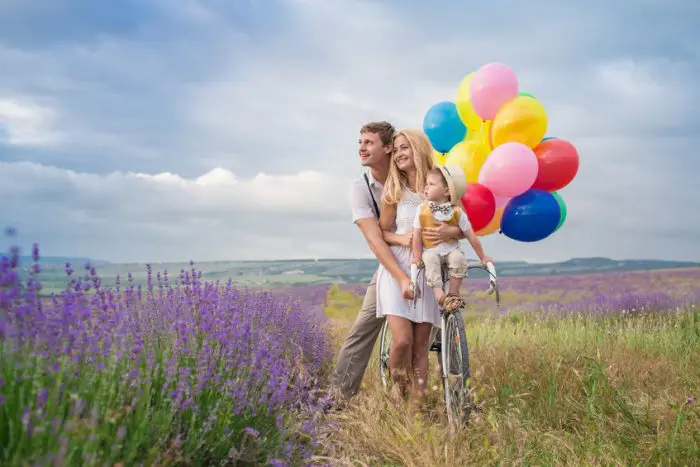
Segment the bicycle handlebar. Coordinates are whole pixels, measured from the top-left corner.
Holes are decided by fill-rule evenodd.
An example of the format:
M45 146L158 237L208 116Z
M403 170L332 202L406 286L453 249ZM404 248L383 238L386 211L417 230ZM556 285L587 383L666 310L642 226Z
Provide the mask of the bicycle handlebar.
M481 264L477 264L469 265L467 269L481 269L486 271L489 275L489 287L486 294L492 294L496 290L498 286L497 281L497 275L495 266L492 262L488 262L485 266Z
M490 295L497 291L496 300L500 303L500 298L498 292L498 288L497 275L495 266L492 262L488 262L485 266L480 263L468 265L468 269L481 269L486 271L489 275L489 287L486 294ZM418 290L417 285L418 276L423 268L419 268L417 264L411 264L410 271L410 280L414 287L414 290ZM414 301L419 297L414 296Z

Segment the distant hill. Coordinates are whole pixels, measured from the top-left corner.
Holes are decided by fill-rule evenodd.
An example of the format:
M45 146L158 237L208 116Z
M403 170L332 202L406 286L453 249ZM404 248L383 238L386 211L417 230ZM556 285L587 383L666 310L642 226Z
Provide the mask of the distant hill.
M74 268L77 266L82 266L88 262L96 266L101 265L110 264L110 262L102 260L92 260L88 258L78 257L48 256L47 257L41 256L39 262L41 265L64 265L69 262ZM33 264L32 256L22 255L20 257L20 263L24 265ZM0 253L0 256L9 256L9 253Z
M378 265L375 259L321 259L315 260L247 261L224 261L195 263L206 280L232 280L237 283L252 286L272 287L296 285L365 283L370 280ZM552 263L530 263L522 261L505 261L497 263L498 276L527 276L560 275L592 273L700 267L700 263L662 260L647 260L641 259L617 260L606 258L573 258L562 262ZM146 263L119 263L72 257L42 257L39 262L42 266L41 279L45 289L61 290L65 283L64 263L70 262L77 274L81 274L83 265L88 261L96 266L104 284L112 284L118 275L125 282L128 273L132 273L135 281L142 283L146 276ZM181 270L190 270L190 263L152 263L153 274L167 270L170 280L177 279ZM30 257L22 257L22 265L27 269L32 262ZM477 270L470 273L474 277L485 276L485 271Z

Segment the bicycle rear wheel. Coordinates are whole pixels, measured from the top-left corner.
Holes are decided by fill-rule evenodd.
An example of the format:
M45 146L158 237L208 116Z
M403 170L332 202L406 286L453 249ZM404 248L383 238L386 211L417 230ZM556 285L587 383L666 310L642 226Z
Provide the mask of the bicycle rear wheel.
M386 320L382 326L380 334L379 361L379 374L380 380L384 389L387 390L390 376L389 371L389 353L391 346L392 339L388 324L388 320Z
M440 363L446 408L449 423L457 425L467 421L471 411L472 402L470 388L469 389L470 375L468 347L463 319L460 310L447 314L443 314L441 348L437 355Z

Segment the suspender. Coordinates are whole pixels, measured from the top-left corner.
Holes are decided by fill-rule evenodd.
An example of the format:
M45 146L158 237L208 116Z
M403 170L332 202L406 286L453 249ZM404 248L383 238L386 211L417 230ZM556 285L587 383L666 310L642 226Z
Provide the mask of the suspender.
M368 178L367 173L364 173L363 175L374 206L376 215L378 219L379 217L379 212L380 214L379 208L375 199L374 196L373 192L370 186Z

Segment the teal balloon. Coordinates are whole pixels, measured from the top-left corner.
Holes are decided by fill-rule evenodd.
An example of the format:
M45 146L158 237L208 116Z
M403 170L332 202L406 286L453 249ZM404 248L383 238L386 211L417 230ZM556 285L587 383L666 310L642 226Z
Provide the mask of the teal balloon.
M424 117L423 126L424 131L434 149L441 153L446 153L450 151L454 145L465 139L467 133L467 129L459 116L456 106L453 102L445 101L431 106Z
M549 140L556 139L556 137L546 137L542 139L541 142L547 141Z
M564 222L567 216L567 207L561 195L557 192L552 192L553 197L555 198L559 206L561 213L560 217L559 222L555 230L555 232L560 229Z

